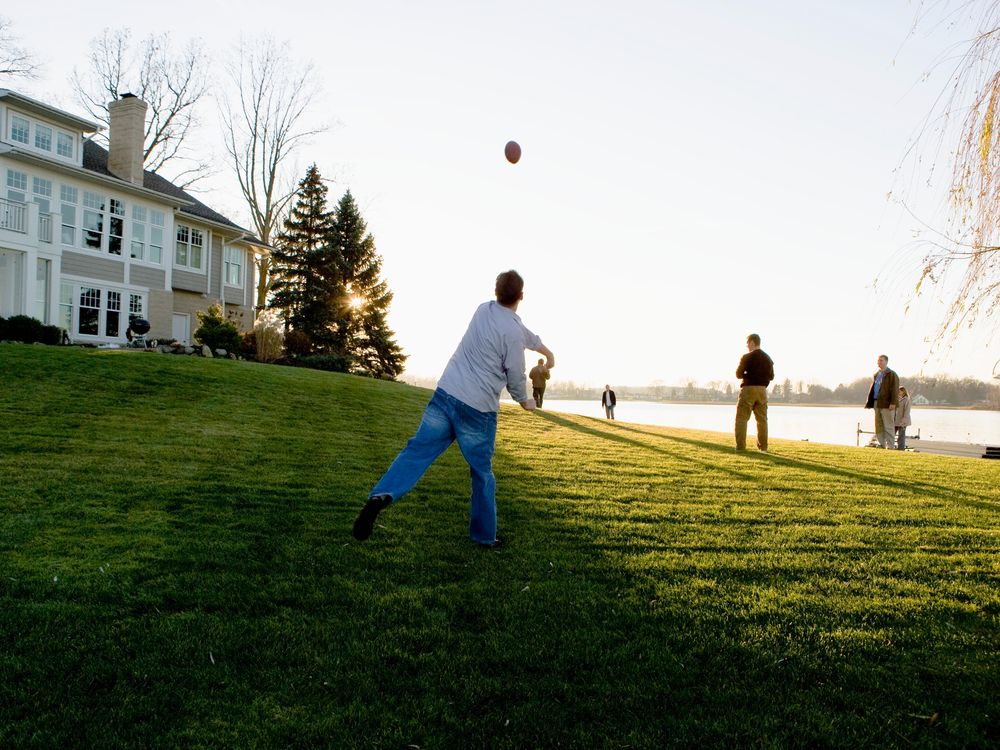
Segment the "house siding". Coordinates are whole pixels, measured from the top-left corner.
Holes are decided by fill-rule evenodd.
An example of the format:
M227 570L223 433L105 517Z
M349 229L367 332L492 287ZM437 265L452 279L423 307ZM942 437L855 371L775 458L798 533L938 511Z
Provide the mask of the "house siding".
M223 247L222 239L217 235L213 233L212 235L210 259L210 268L209 275L211 283L210 295L214 296L218 298L221 294Z
M165 271L161 269L149 268L144 266L132 265L130 269L130 282L136 285L143 286L162 291L165 289Z
M245 332L253 329L253 321L252 308L245 305L230 304L225 304L226 319L236 325L241 332Z
M207 280L205 274L195 273L174 268L172 274L172 286L176 290L195 292L201 294L206 292L207 284Z
M124 262L107 258L81 254L63 249L61 267L62 274L88 278L101 281L124 284Z
M148 319L151 325L149 336L153 338L168 339L172 337L172 316L174 301L174 293L162 289L150 289L148 299Z
M203 295L180 291L175 291L172 296L173 302L171 313L183 313L191 315L192 321L192 328L191 330L192 336L198 325L197 321L196 312L205 311L216 301L208 299Z

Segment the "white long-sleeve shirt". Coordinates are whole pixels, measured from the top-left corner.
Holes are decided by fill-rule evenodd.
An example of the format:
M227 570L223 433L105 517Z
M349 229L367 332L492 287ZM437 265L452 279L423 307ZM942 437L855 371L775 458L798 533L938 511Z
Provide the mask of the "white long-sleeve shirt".
M479 306L474 314L466 332L438 382L438 387L474 409L484 412L498 412L500 394L505 386L515 402L528 401L525 368L525 349L538 350L542 343L539 337L527 329L514 311L493 300Z

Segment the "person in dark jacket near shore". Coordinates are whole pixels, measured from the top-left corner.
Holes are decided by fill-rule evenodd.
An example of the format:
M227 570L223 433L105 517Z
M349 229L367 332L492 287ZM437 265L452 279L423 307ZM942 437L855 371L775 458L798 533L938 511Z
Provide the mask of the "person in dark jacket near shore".
M532 384L532 394L537 408L542 408L546 385L546 381L550 378L550 372L545 363L545 360L540 358L537 365L530 370L529 374L529 378Z
M736 371L736 377L741 379L741 388L737 406L735 425L736 451L745 451L747 425L751 412L755 416L757 428L757 447L762 452L768 451L767 402L767 387L774 377L773 361L760 347L760 336L754 333L749 335L746 340L748 352L741 359Z
M607 383L601 399L602 406L604 407L607 419L615 420L614 411L616 404L616 396L614 392Z
M873 382L865 405L865 409L874 409L875 419L875 434L880 447L886 449L893 449L895 445L895 410L898 404L899 396L899 382L897 374L888 367L888 356L883 354L877 359L878 369L873 376Z

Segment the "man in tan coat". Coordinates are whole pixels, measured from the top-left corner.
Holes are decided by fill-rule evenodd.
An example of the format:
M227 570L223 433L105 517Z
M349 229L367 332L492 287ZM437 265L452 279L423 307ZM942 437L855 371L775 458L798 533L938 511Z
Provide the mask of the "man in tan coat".
M550 376L550 372L544 361L546 360L540 358L537 365L530 370L529 374L529 378L532 382L533 396L537 408L542 408L546 383Z
M767 387L774 378L773 360L760 348L760 335L753 333L746 338L748 353L743 355L736 370L736 377L741 379L740 393L737 405L735 424L735 434L736 450L741 452L746 450L746 439L747 425L751 412L755 416L757 428L757 447L762 452L768 451L767 400Z

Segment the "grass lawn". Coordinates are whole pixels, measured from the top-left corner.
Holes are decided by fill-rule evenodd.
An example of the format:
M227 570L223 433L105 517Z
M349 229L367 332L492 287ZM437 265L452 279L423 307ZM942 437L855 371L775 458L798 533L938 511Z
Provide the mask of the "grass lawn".
M0 344L0 747L654 748L667 747L998 747L1000 733L1000 463L773 440L773 454L734 454L730 436L503 408L495 458L503 550L479 550L466 539L469 472L454 446L403 501L385 512L368 543L353 542L350 527L369 490L415 428L430 392L398 384L248 362Z

